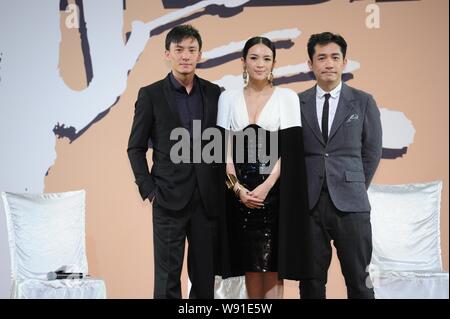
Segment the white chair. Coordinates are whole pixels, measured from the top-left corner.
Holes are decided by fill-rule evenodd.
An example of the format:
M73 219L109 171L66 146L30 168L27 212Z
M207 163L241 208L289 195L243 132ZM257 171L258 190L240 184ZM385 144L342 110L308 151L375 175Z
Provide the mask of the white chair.
M5 208L9 247L11 260L11 273L12 279L11 298L32 299L49 299L53 298L62 299L99 299L106 298L106 288L103 280L91 278L47 280L47 274L65 265L75 266L82 274L88 274L88 266L85 247L85 190L71 192L38 194L23 194L2 192L2 199Z
M214 299L248 299L248 297L245 282L245 276L229 277L231 278L224 279L220 276L215 276L214 295Z
M443 272L440 241L440 209L442 182L436 181L430 183L395 185L372 185L368 191L370 202L372 207L371 214L373 245L373 253L369 270L375 293L375 297L379 299L449 299L449 277L448 272Z

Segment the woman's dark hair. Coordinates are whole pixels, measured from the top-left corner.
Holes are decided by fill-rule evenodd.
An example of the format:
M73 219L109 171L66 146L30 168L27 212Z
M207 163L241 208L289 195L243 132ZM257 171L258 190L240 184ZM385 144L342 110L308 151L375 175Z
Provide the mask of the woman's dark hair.
M313 60L313 58L315 51L315 47L317 44L321 45L325 45L331 43L336 43L340 48L343 56L345 59L347 48L347 44L345 40L342 36L338 34L334 34L330 32L322 32L324 33L317 34L313 34L309 39L307 46L308 54L311 61Z
M170 45L171 43L175 43L177 44L181 42L186 38L193 38L197 40L199 45L199 50L201 50L202 46L202 40L200 35L197 29L195 29L192 25L186 24L185 25L181 25L177 26L170 30L166 37L165 44L165 49L168 50L170 49Z
M276 50L275 46L271 40L265 37L256 36L258 37L253 37L248 40L247 41L244 46L242 53L242 55L244 59L245 60L248 54L249 49L255 45L260 44L262 44L266 46L272 51L273 55L273 60L275 60L276 54Z

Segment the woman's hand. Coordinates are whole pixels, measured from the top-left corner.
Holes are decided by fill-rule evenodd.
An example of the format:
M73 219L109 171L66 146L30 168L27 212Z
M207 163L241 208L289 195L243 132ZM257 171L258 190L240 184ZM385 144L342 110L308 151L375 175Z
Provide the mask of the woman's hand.
M254 190L249 193L249 195L254 197L257 198L263 202L264 202L268 194L272 187L272 186L267 180L261 184L254 189Z
M260 207L264 206L263 200L258 198L253 195L246 189L241 186L241 188L239 192L239 198L243 204L247 207L251 209L262 208Z

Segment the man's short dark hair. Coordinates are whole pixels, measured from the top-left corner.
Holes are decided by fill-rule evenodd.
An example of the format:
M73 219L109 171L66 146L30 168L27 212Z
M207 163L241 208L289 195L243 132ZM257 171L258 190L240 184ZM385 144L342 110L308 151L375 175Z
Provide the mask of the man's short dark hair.
M188 38L192 38L196 39L199 45L199 50L201 50L202 46L202 40L200 35L197 29L195 29L192 25L186 24L184 25L179 25L170 30L166 37L165 44L165 49L168 50L170 49L170 44L173 43L177 44L181 42L185 39Z
M345 40L342 36L338 34L334 34L330 32L322 32L324 33L314 34L310 36L307 46L308 54L311 62L313 60L313 56L315 52L315 47L317 44L323 46L321 45L326 45L330 43L336 43L340 48L343 56L345 59L347 48L347 44Z

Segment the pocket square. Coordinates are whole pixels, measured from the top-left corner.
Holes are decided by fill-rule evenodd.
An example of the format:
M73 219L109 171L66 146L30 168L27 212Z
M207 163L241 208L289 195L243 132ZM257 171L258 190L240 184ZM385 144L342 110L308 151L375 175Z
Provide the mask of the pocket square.
M352 114L346 121L346 123L349 123L355 120L358 120L359 119L359 115L355 113L356 114Z

